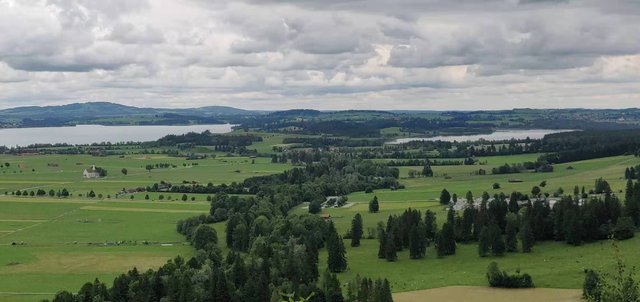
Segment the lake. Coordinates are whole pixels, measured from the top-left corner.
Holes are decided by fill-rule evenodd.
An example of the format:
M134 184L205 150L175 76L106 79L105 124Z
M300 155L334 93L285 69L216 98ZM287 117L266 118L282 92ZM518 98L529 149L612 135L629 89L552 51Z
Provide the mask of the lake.
M184 134L190 132L204 132L206 129L213 133L227 133L232 131L233 124L220 124L218 125L197 125L175 126L113 126L91 125L80 125L68 127L17 128L6 128L0 129L0 146L27 146L31 144L53 144L57 143L80 144L86 144L106 142L112 143L133 141L137 142L142 141L153 141L170 134Z
M526 139L527 137L531 139L541 139L546 135L556 133L576 131L577 130L562 129L558 130L540 129L529 129L525 130L498 130L489 134L465 135L439 136L427 137L400 138L388 143L391 144L400 144L415 141L446 141L451 142L456 141L460 142L467 141L475 141L483 139L489 141L497 141L513 139Z

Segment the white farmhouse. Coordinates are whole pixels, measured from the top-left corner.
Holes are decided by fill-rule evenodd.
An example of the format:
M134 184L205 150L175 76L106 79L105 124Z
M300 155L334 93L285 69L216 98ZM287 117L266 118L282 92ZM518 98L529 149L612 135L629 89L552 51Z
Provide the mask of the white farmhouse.
M83 173L83 177L86 178L100 178L101 176L99 172L96 168L94 164L90 169L85 169Z

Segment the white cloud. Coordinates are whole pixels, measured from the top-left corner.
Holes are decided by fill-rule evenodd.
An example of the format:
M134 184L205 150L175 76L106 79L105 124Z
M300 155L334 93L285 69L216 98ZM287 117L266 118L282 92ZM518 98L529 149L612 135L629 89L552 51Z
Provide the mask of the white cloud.
M271 109L300 107L330 109L369 108L392 109L468 109L526 107L632 107L640 103L640 14L640 3L632 0L568 0L564 1L538 0L397 0L390 6L388 1L249 0L237 1L120 0L108 1L78 0L0 0L0 96L0 107L100 100L145 106L173 107L221 104L249 108Z

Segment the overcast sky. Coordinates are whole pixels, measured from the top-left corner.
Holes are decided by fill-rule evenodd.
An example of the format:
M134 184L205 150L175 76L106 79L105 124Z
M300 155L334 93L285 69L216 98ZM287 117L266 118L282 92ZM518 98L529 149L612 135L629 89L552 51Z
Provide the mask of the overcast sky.
M108 101L137 106L172 107L190 107L224 105L250 109L314 108L319 109L489 109L523 107L548 108L584 107L589 108L640 107L640 0L345 0L104 0L0 0L0 108L31 105L48 105L92 101Z

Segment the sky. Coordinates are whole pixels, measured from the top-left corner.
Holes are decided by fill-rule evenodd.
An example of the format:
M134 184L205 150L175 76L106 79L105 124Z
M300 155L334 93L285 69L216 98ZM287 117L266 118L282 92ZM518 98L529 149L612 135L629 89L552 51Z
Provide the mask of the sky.
M92 101L107 101L143 107L194 107L218 105L270 110L298 108L329 109L408 109L451 110L529 108L617 108L640 107L640 0L630 0L250 0L0 0L0 108L37 105L53 105Z

